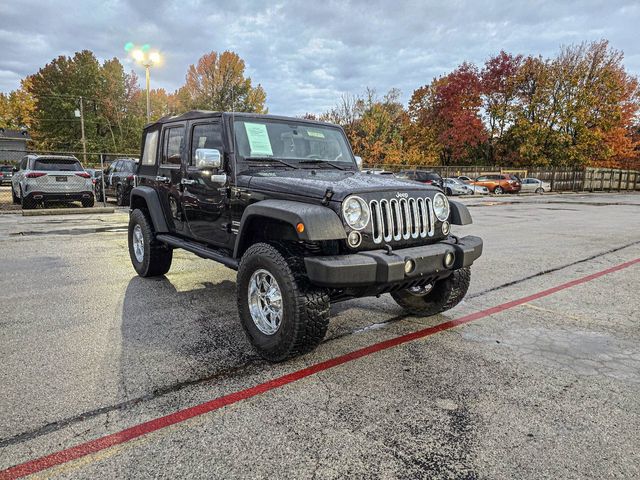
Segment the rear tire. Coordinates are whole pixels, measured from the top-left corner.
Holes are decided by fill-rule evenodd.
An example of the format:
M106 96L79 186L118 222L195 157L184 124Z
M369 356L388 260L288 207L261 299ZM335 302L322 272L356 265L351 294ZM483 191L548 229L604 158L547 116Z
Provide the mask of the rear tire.
M34 199L27 197L26 199L23 194L22 190L20 190L21 194L20 198L21 208L24 210L33 209L36 207L36 203Z
M327 290L314 287L303 277L296 278L288 262L276 248L266 243L258 243L251 246L242 257L237 274L237 291L238 311L242 325L252 345L262 357L271 362L279 362L291 357L309 352L321 342L327 331L329 320L329 296ZM265 302L265 295L260 298L262 290L254 288L250 291L250 285L260 285L259 277L264 272L271 277L268 284L277 286L281 299L274 309L279 315L271 325L277 324L277 328L267 333L260 317L261 312L271 312L272 300Z
M453 272L451 276L439 281L435 282L431 289L424 293L414 292L408 289L392 292L391 295L396 302L409 313L418 316L431 316L453 308L463 299L467 292L470 284L470 267L465 267Z
M88 199L84 199L81 201L83 209L84 208L89 208L94 206L95 202L95 200L93 196L92 196Z
M150 277L163 275L169 271L172 261L173 250L165 244L157 241L155 235L151 221L143 210L137 209L131 213L128 231L128 242L131 261L136 272L142 277ZM141 242L142 250L139 247Z
M11 190L12 196L12 200L14 205L19 205L21 202L20 198L16 195L12 185Z
M127 201L126 200L124 191L122 187L118 185L116 192L116 202L118 206L126 206Z

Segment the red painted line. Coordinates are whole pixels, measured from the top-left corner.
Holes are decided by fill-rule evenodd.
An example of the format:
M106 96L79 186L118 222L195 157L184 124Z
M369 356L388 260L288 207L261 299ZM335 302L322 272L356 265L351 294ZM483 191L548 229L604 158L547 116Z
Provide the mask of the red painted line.
M510 309L517 306L590 281L611 273L627 268L640 262L640 257L599 272L508 302L449 321L375 344L319 363L243 390L232 393L195 406L184 409L134 426L115 433L11 467L0 472L0 479L15 479L42 471L55 466L63 464L129 441L147 434L250 398L346 363L405 343L419 339Z

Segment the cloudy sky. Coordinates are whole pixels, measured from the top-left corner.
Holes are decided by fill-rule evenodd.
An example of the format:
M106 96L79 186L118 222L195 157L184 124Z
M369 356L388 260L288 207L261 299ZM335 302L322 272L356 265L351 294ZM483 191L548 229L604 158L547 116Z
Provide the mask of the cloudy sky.
M273 1L225 1L163 0L125 1L111 0L63 1L3 0L0 4L0 91L6 92L16 88L21 78L32 73L57 55L71 55L78 50L91 49L100 60L117 56L130 68L137 68L127 57L123 47L129 41L139 44L148 43L162 52L165 62L152 72L152 87L163 87L172 91L183 83L187 67L208 51L234 50L246 61L248 76L265 87L270 114L295 114L324 111L335 104L342 93L358 93L371 86L381 94L393 87L401 89L405 103L415 88L448 71L465 60L480 64L489 56L503 49L512 53L554 55L561 45L607 38L614 48L624 51L626 68L634 75L640 74L640 42L637 34L640 23L640 4L639 0L581 1L546 0L514 1L406 1L397 0L335 1L331 0Z

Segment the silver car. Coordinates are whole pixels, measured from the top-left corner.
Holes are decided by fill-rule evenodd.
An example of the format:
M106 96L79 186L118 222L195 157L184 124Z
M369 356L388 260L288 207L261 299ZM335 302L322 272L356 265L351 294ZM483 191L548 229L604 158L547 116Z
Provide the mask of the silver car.
M461 181L455 178L444 178L443 180L444 190L446 194L450 196L455 195L468 195L473 193L473 190L470 185L467 185Z
M521 193L537 193L542 194L542 193L551 191L551 187L550 183L540 180L536 178L524 178L521 183Z
M14 203L21 204L23 209L30 209L39 204L43 204L47 201L80 201L83 207L90 207L94 205L94 195L91 175L84 170L78 159L72 156L36 155L28 155L23 157L12 179L12 194Z
M461 182L468 186L471 190L471 194L487 195L490 193L488 188L484 186L476 185L472 184L472 179L465 176L461 176L456 179Z

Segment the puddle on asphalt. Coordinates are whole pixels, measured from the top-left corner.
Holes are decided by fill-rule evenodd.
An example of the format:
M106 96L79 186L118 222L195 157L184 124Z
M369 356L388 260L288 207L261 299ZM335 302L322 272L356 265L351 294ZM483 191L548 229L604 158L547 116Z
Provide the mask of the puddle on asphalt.
M577 330L573 331L555 329L535 328L516 329L502 332L500 338L483 336L469 329L461 331L463 338L473 341L494 344L498 343L513 350L517 356L523 360L570 371L579 375L594 376L607 376L622 380L640 383L640 352L635 344L603 333Z
M79 235L97 233L118 233L127 232L127 227L118 226L118 227L83 228L65 229L42 231L25 231L10 233L9 236L35 236L58 235Z

